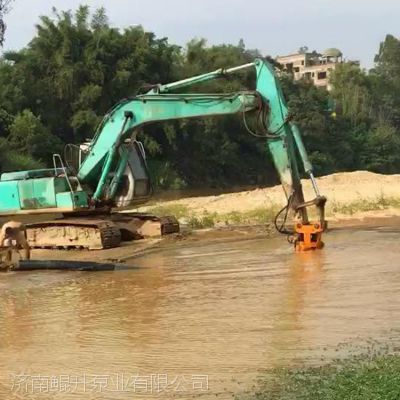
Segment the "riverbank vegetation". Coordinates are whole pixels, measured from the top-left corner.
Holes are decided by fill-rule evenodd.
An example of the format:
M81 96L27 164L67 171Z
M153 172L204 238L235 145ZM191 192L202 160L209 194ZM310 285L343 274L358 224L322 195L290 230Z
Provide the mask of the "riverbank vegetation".
M218 211L209 212L206 210L191 208L181 204L172 204L166 205L159 205L147 207L144 209L158 216L169 215L173 215L179 220L181 225L194 229L234 226L244 226L272 224L280 208L279 204L274 204L267 206L256 206L252 210L232 211L228 212ZM360 199L346 203L342 203L334 201L330 203L326 213L328 219L337 219L349 217L359 217L361 218L369 212L389 210L397 215L400 210L400 197L394 197L391 198L382 196L376 199ZM310 218L317 218L316 213L311 209L310 214Z
M180 225L185 225L192 229L199 229L219 227L230 226L264 225L268 222L272 222L281 207L278 205L273 205L269 207L260 207L245 211L217 212L210 212L192 209L184 205L171 203L173 204L165 206L161 205L145 208L155 215L163 216L164 215L172 215L179 219Z
M400 356L396 354L370 354L337 361L324 366L275 370L264 378L255 392L247 395L238 396L236 400L310 400L342 400L346 399L357 400L393 400L398 399L400 391Z
M0 171L22 168L35 168L50 165L52 152L61 152L65 143L81 143L92 136L97 125L110 107L121 99L139 93L151 84L169 82L224 67L243 64L263 55L258 50L247 49L244 43L208 46L204 39L194 39L183 48L140 27L118 29L110 25L105 10L101 8L91 13L89 7L81 6L75 11L54 11L38 21L36 34L25 48L4 53L0 62ZM333 90L330 94L306 81L292 82L291 77L281 73L281 81L293 118L299 125L317 175L362 169L385 173L400 172L400 41L389 34L378 49L374 68L367 72L351 64L340 65L332 76ZM185 121L179 121L149 126L140 135L149 156L149 163L155 185L160 188L204 187L228 187L241 184L252 185L277 183L277 179L264 141L250 136L244 127L241 115ZM255 86L253 73L241 73L232 78L209 83L194 90L217 91L234 91Z

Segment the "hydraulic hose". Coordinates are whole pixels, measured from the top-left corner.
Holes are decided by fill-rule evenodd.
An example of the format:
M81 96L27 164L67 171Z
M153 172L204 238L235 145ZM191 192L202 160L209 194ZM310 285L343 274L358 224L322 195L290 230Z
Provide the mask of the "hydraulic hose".
M285 225L286 223L289 211L292 198L292 194L288 199L288 201L286 205L277 213L274 220L274 224L276 229L280 234L289 235L293 235L294 233L293 231L286 229ZM284 213L285 213L282 224L278 225L278 221L279 217Z
M78 271L86 271L90 272L103 271L112 271L122 269L134 269L138 267L132 267L119 264L107 263L101 263L81 261L55 260L20 260L16 266L12 271L28 271L51 270Z

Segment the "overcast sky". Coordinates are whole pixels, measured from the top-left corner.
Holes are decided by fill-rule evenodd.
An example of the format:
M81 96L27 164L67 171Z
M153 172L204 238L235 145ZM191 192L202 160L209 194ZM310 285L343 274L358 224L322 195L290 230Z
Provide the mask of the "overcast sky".
M237 44L242 37L248 48L258 48L265 55L275 56L295 52L300 47L306 45L312 50L322 51L329 47L338 47L346 58L361 60L363 67L371 67L380 42L388 32L400 37L400 0L215 0L89 0L85 2L81 0L15 0L12 10L6 17L7 28L5 49L18 49L26 45L35 34L35 26L40 15L49 15L53 6L61 10L74 9L80 4L87 4L93 9L103 5L106 9L112 25L116 27L125 27L138 24L162 37L167 36L172 43L183 45L194 37L205 37L210 44L229 43Z

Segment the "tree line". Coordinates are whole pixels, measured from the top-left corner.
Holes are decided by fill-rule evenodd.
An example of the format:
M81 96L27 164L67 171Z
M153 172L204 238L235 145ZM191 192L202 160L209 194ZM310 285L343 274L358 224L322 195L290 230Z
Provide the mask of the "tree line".
M0 171L46 167L51 164L51 157L54 152L61 152L65 143L81 143L92 136L96 127L110 107L122 98L134 95L149 84L169 82L221 68L243 64L261 56L259 51L246 48L242 40L236 45L227 44L210 46L202 39L194 39L183 48L137 26L121 30L110 26L105 10L101 8L91 13L87 6L81 6L75 12L53 10L52 15L41 17L34 37L26 47L18 51L5 52L0 61ZM308 152L318 175L341 171L364 169L384 173L400 173L400 40L389 34L377 51L374 68L367 72L351 64L340 64L331 75L332 92L317 88L305 80L294 82L288 74L279 74L290 110L302 132ZM168 122L149 126L140 134L149 155L149 163L155 185L163 188L196 187L203 186L214 187L276 183L276 176L264 140L251 137L243 126L242 115ZM205 84L199 90L210 92L234 91L254 87L255 78L251 72Z

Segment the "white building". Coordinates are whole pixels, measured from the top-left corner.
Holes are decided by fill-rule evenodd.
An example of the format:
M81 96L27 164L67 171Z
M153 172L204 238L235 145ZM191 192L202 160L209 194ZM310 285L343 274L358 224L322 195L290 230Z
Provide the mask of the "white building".
M275 59L284 67L284 71L293 74L294 79L298 80L303 78L308 79L313 81L314 85L331 91L331 87L329 83L329 74L335 69L338 64L345 62L343 59L342 53L339 49L333 48L329 48L321 54L315 52L311 53L306 52L302 53L297 53L284 56L279 56Z

